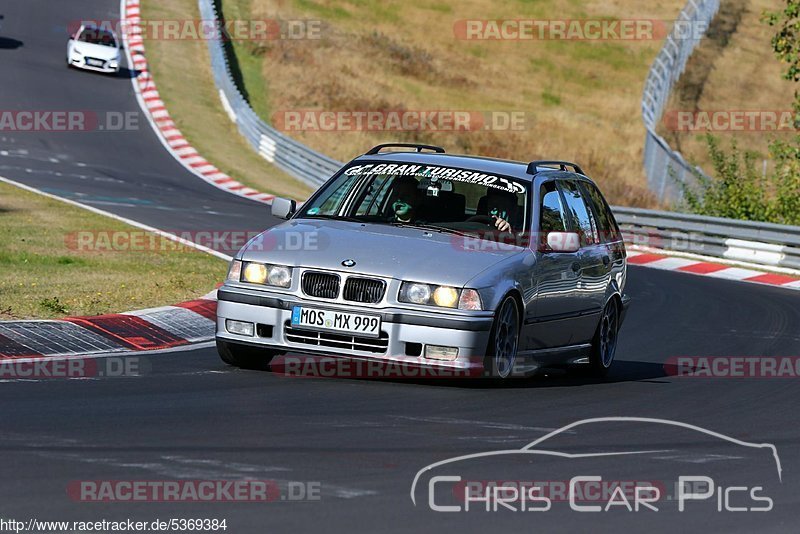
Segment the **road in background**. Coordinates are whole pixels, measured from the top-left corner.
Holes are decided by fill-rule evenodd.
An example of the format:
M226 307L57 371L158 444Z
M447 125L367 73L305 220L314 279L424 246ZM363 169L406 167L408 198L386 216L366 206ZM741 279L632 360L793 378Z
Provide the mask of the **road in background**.
M440 531L481 532L540 528L603 531L631 527L655 530L785 531L796 523L800 476L797 379L708 379L672 377L664 372L663 363L674 356L800 356L800 301L793 291L634 267L629 270L629 292L634 301L621 335L615 368L606 380L597 381L565 376L535 378L497 389L454 380L433 382L287 378L274 373L236 370L223 365L212 347L167 354L137 354L147 372L139 377L68 380L8 380L0 386L3 407L0 499L3 518L91 520L134 518L148 521L178 517L226 518L231 533L323 529L330 531ZM408 494L415 473L427 464L461 454L522 446L556 428L586 417L627 415L672 419L706 427L747 441L775 443L785 470L772 513L717 512L714 506L686 516L637 513L581 514L565 509L539 514L487 513L482 515L431 513L424 502L413 508ZM37 132L0 133L0 175L148 224L171 230L250 229L272 225L266 206L219 191L188 173L163 148L141 114L138 130L118 132L55 133ZM89 110L100 113L140 112L129 80L66 69L66 25L81 18L117 19L118 3L112 0L25 0L2 5L0 59L5 74L0 95L0 110ZM74 501L66 490L80 480L155 480L238 479L246 477L273 480L283 489L291 482L320 483L320 501L265 503L88 503ZM686 448L703 449L714 441L703 437L688 444L666 438L656 444L670 451L640 478L669 478L729 462L734 470L760 477L736 455L704 455L692 462L680 459ZM653 448L653 436L632 430L623 436L601 431L586 438L585 448ZM609 457L596 460L597 470L627 472L638 464L629 458Z

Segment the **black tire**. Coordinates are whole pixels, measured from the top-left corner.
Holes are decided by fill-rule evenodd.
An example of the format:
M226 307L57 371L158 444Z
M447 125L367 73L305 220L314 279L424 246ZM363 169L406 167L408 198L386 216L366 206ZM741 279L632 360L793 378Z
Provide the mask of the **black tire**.
M267 370L272 359L278 353L268 349L252 346L233 343L217 339L216 344L218 353L221 359L227 364L244 369Z
M496 379L505 379L512 375L519 344L520 328L520 313L517 300L508 295L502 302L496 314L484 360L484 372L486 376Z
M596 376L602 377L606 375L613 364L617 344L619 328L619 319L620 311L618 302L616 298L611 298L605 307L602 314L594 337L592 343L590 358L590 363L592 374Z

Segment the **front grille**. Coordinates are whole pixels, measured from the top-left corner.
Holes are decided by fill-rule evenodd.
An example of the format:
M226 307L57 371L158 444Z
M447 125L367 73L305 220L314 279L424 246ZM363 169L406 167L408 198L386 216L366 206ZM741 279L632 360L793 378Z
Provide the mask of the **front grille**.
M386 353L388 349L388 334L382 331L379 338L361 337L348 334L340 334L305 330L292 327L290 322L287 321L284 326L284 331L285 337L288 342L343 350L351 350L367 352L378 354Z
M340 280L338 275L316 272L307 272L303 274L302 283L302 290L307 295L320 298L335 299L339 296Z
M379 303L383 297L385 289L385 283L383 280L368 278L351 277L346 280L343 292L343 296L344 300L365 303Z

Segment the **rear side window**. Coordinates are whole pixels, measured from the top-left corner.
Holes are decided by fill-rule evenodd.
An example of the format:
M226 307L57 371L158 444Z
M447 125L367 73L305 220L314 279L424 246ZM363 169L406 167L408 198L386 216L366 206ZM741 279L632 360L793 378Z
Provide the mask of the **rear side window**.
M617 225L609 206L596 186L592 184L581 182L582 188L593 202L594 210L598 223L598 228L602 242L607 243L621 241L622 239Z
M600 243L595 219L589 206L586 202L577 183L569 180L561 181L562 190L565 198L567 211L572 221L573 229L580 234L580 238L581 246L585 246Z
M546 241L546 235L550 232L565 232L567 229L565 214L560 195L556 187L555 182L547 182L541 185L540 194L541 199L540 222L540 231Z

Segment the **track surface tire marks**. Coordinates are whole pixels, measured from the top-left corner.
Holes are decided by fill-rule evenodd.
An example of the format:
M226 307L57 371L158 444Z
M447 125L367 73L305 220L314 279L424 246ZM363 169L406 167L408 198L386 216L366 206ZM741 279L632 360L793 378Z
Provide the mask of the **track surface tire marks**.
M292 379L269 373L234 370L222 364L211 347L170 354L125 356L148 359L150 372L141 377L86 380L10 381L0 387L5 412L0 444L6 459L0 468L0 496L8 516L59 519L225 517L235 532L260 532L272 526L306 530L325 523L331 531L361 529L438 531L442 525L468 532L534 527L601 531L640 527L656 531L722 528L737 531L781 532L794 524L800 488L796 407L800 396L796 379L699 379L665 376L663 362L673 356L800 356L800 306L794 291L632 267L628 276L633 303L621 335L616 368L606 381L557 377L534 379L506 388L473 388L462 384L326 379ZM722 514L712 511L677 524L674 517L653 515L535 514L436 515L411 507L408 493L413 476L423 465L455 455L523 445L553 429L588 416L630 415L676 419L744 439L775 443L784 465L784 482L773 512L762 514ZM270 225L264 206L221 192L193 177L167 154L148 125L141 123L138 132L0 133L0 143L9 156L0 156L0 174L164 229L251 229ZM19 48L0 50L8 77L0 94L0 108L139 112L129 80L66 69L64 27L74 19L119 17L116 1L84 0L57 3L34 0L4 5L0 36L24 42ZM233 478L245 477L322 482L321 502L257 504L88 504L70 501L65 490L73 480ZM659 477L690 472L698 467L664 460ZM591 437L597 446L619 441L619 436L600 433ZM632 449L644 443L646 437L633 432L623 438ZM598 469L622 467L615 459L596 460Z

